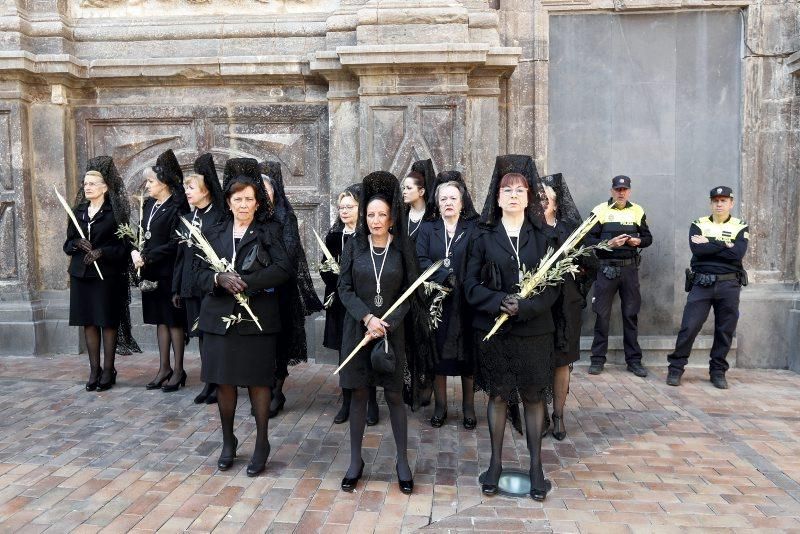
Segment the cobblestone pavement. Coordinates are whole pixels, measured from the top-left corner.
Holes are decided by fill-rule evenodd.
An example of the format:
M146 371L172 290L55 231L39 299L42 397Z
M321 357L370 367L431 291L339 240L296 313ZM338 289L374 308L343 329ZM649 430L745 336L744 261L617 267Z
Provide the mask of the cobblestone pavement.
M189 388L170 394L143 389L157 366L155 354L118 358L118 386L104 393L86 393L83 388L88 366L83 356L0 357L0 532L40 532L153 531L396 532L400 529L583 532L682 532L693 529L800 531L800 375L785 371L731 370L727 392L712 388L703 369L689 368L679 389L664 385L665 369L653 369L646 380L609 365L603 375L588 377L584 367L576 367L567 406L567 439L559 443L548 437L543 445L546 470L556 487L543 504L524 498L482 497L476 477L489 465L489 445L484 396L477 394L479 425L475 432L462 429L459 387L451 380L448 424L438 430L429 426L430 408L410 414L410 458L417 488L411 497L399 492L394 473L394 447L384 404L380 425L368 428L365 440L365 476L356 494L337 490L349 459L347 425L331 424L340 400L332 366L305 364L294 368L287 384L287 409L270 424L272 452L265 475L249 479L244 472L254 442L254 427L245 393L240 395L236 433L240 441L240 455L233 469L222 474L215 469L221 443L216 407L191 403L199 388L198 357L189 353ZM508 430L503 466L528 468L524 439Z

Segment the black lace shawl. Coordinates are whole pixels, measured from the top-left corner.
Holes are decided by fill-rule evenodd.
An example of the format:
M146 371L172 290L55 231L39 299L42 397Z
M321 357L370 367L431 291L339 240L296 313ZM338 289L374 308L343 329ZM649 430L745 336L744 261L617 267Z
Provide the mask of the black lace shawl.
M225 203L223 191L217 174L212 153L205 153L196 159L193 166L196 173L202 175L204 179L204 184L206 189L209 193L211 202L220 212L224 212L223 206Z
M410 309L405 318L405 329L408 372L404 374L404 400L413 410L420 406L423 392L430 390L433 378L436 359L436 351L434 337L429 327L427 306L423 289L421 285L409 298ZM353 246L369 247L368 238L369 232L366 220L366 206L370 198L379 194L390 201L393 224L391 230L394 245L402 253L405 273L404 287L408 287L418 278L420 271L414 243L407 234L406 211L397 177L388 172L376 171L366 176L362 181L363 187L359 204L359 219L355 235L351 239Z
M481 216L480 225L484 227L496 226L502 217L502 211L497 202L502 177L510 173L518 173L524 175L530 188L536 190L539 194L534 194L534 201L537 197L541 202L531 201L526 210L526 217L537 229L542 229L544 222L544 212L541 200L544 196L544 191L540 182L538 172L532 158L526 155L504 155L496 157L496 162Z
M464 186L462 193L462 211L460 217L467 221L478 219L479 215L475 209L471 196L462 175L459 171L452 170L450 171L443 171L438 174L433 182L431 191L427 198L424 220L431 221L439 220L440 216L436 194L436 190L440 185L451 181L460 183Z
M117 224L123 224L130 223L130 214L131 210L129 198L123 181L111 157L107 156L98 156L88 161L86 171L96 171L101 174L108 189L106 195L110 202ZM117 336L117 345L116 352L121 355L129 355L135 352L142 352L132 335L130 311L129 307L131 300L130 286L135 283L135 270L132 260L128 257L128 282L126 286L126 297L119 302L121 311L120 320ZM73 208L87 201L82 186L78 192Z
M278 352L278 378L284 378L285 367L308 360L305 326L305 317L323 310L323 305L316 293L311 276L299 231L298 221L292 206L286 194L280 162L264 161L259 164L260 174L269 178L273 189L274 211L272 218L282 226L282 237L290 259L294 275L294 285L288 284L286 289L279 293L285 306L284 316L287 320L290 336L282 336L283 340L279 339Z
M173 199L179 207L178 210L179 215L189 213L190 209L183 184L183 174L179 163L172 149L168 149L157 157L156 164L151 168L155 173L158 180L169 186Z
M231 185L236 181L246 181L255 187L256 199L259 205L254 218L259 222L265 222L271 218L274 211L268 195L260 176L259 168L257 160L250 158L230 158L226 163L223 172L222 195L222 205L223 204L221 220L229 220L233 218L233 214L225 199L230 190Z
M356 201L356 202L360 202L361 197L362 185L361 183L356 183L349 186L344 190L351 193ZM337 213L336 219L330 227L329 232L343 232L344 228L344 224L341 220ZM361 204L359 204L359 215L361 210Z

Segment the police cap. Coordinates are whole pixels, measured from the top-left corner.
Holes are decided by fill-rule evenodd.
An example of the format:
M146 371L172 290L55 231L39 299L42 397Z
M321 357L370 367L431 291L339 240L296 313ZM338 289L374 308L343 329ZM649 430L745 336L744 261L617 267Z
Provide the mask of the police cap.
M710 192L710 198L719 197L726 197L733 198L733 192L731 188L726 186L719 186L714 188Z
M630 189L631 187L631 180L628 176L622 175L617 175L612 180L612 188L615 189L621 188Z

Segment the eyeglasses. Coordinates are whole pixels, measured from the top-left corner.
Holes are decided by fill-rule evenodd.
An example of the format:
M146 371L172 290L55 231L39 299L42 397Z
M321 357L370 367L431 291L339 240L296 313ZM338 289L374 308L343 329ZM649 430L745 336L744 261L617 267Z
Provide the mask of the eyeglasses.
M500 189L501 193L507 196L513 196L511 195L521 196L526 195L528 188L515 188L505 187Z

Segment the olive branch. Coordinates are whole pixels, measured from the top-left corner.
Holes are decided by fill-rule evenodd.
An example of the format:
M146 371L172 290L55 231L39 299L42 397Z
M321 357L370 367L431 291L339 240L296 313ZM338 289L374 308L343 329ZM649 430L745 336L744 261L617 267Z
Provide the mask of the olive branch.
M423 283L424 292L426 296L434 295L430 302L429 313L429 322L431 329L435 330L442 320L443 310L443 304L446 297L451 293L452 289L444 286L435 282L429 282L427 281Z

